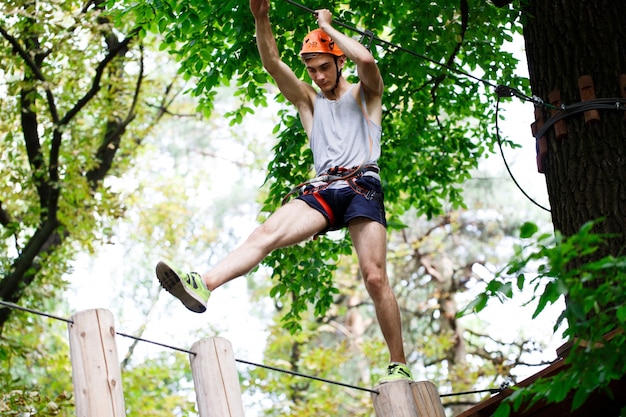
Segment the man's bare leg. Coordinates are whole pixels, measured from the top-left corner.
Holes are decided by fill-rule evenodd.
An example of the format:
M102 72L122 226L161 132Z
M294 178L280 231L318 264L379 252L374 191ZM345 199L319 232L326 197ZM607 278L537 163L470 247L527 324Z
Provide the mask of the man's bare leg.
M389 350L391 362L406 363L402 337L401 320L399 309L395 295L390 286L386 271L386 229L381 224L366 218L357 218L350 222L349 229L358 258L359 264L366 288L374 303L377 318L384 338Z
M272 251L278 248L290 246L301 242L311 237L322 230L327 226L327 220L322 214L301 200L292 200L272 214L264 223L254 230L244 243L219 262L214 268L202 275L202 279L211 291L229 281L247 273L255 267Z

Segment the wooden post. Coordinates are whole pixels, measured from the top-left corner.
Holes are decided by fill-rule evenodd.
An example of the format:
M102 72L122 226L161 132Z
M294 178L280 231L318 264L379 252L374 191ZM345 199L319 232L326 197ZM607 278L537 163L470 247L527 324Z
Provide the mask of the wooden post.
M244 417L244 412L237 370L235 364L235 359L231 344L227 339L217 337L203 339L194 343L191 349L190 360L197 399L199 417Z
M375 411L377 417L420 417L416 406L413 400L413 396L411 388L411 382L406 380L400 380L381 384L376 387L378 394L372 393L372 397Z
M76 411L76 417L120 417L125 416L125 409L121 376L121 371L116 348L113 314L109 310L95 309L76 313L71 317L72 322L68 326Z
M435 385L428 381L422 381L418 382L414 381L400 380L381 384L376 388L378 394L372 392L372 397L376 414L377 417L445 417L445 413Z
M411 382L411 386L414 400L418 410L418 416L423 417L445 417L445 413L439 394L435 385L429 381L414 382Z

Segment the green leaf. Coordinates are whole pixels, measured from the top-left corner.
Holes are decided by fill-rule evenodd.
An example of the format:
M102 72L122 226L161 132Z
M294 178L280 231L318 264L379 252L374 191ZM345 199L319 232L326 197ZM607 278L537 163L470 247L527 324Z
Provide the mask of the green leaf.
M525 275L523 274L519 274L516 281L517 281L517 287L520 291L521 290L524 288L525 280Z
M510 410L511 412L510 406L508 402L502 402L498 407L493 415L493 417L508 417L510 414Z
M545 289L542 295L540 296L538 304L536 309L532 316L533 320L535 318L543 311L547 304L551 304L557 301L560 297L566 293L566 288L561 280L556 280L546 284Z
M520 237L523 238L529 238L531 237L539 230L537 225L533 223L530 222L526 222L521 226L520 231Z
M478 312L482 311L486 306L489 298L485 293L481 293L465 307L462 311L466 311L469 312L469 311Z
M586 400L589 396L589 393L585 390L581 388L580 388L575 391L574 398L573 398L571 407L572 411L578 409Z

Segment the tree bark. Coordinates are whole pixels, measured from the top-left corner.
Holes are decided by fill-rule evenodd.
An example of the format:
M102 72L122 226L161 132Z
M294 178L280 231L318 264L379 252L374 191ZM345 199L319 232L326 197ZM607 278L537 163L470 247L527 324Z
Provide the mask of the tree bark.
M551 93L560 92L562 103L568 105L581 102L579 78L586 75L592 76L596 98L622 98L619 80L621 74L626 74L626 2L610 0L529 0L523 3L524 32L532 93L548 103ZM575 234L586 221L604 218L595 232L618 234L599 255L619 255L625 247L626 214L626 140L625 112L616 110L600 110L598 121L586 122L584 114L580 113L564 118L567 134L557 139L554 127L547 132L548 150L545 173L554 227L566 236ZM544 119L548 120L551 112L543 108Z

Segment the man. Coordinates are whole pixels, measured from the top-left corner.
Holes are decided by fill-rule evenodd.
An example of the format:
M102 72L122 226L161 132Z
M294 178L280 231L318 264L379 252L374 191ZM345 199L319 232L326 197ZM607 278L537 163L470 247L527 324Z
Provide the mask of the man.
M386 223L377 160L380 154L383 80L373 57L361 44L336 30L332 25L331 13L327 10L316 11L319 28L307 35L303 43L301 56L309 75L321 92L316 92L312 85L300 80L280 58L269 18L269 0L250 0L250 7L255 19L257 44L263 65L273 78L284 96L297 108L303 126L309 138L318 177L296 198L281 207L256 229L242 245L223 259L216 267L202 275L194 272L180 275L162 261L157 265L156 274L163 287L182 301L187 308L198 313L204 312L211 291L229 281L247 273L262 261L272 250L295 244L328 231L347 227L358 257L360 269L367 289L374 302L377 318L390 353L390 364L381 382L412 378L406 362L403 346L399 308L389 283L386 270ZM341 75L347 56L356 64L360 81L354 85L350 83Z

